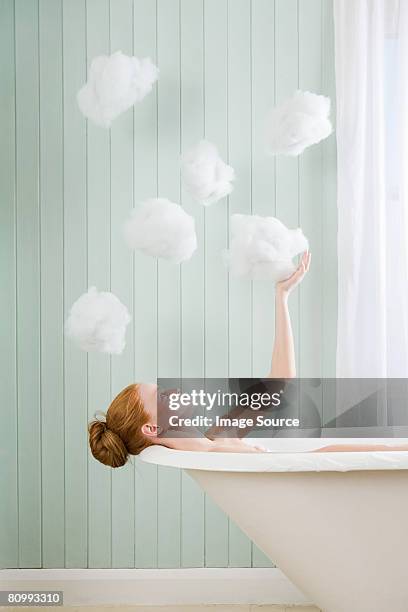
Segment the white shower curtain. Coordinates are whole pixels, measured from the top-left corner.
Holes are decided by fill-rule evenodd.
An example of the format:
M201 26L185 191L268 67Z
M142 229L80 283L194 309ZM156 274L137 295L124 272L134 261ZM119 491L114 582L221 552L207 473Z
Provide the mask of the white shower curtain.
M334 0L337 109L338 181L338 312L337 377L408 377L408 0Z

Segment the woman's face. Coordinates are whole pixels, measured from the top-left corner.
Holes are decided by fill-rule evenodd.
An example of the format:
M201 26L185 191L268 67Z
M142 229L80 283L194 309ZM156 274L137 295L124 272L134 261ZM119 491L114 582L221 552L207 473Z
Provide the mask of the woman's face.
M145 411L149 414L151 419L149 424L156 427L157 430L158 421L160 421L160 433L166 432L169 427L165 425L169 422L169 417L172 412L169 407L169 395L173 393L179 393L179 389L170 389L158 393L158 385L150 383L139 383L139 395L144 405ZM185 407L180 411L183 415L189 412L189 407Z
M170 414L169 407L169 400L168 398L169 394L177 391L176 389L172 389L165 392L159 393L157 385L152 383L141 383L139 386L139 394L145 409L151 417L151 424L157 425L160 416L161 426L168 421L167 415Z

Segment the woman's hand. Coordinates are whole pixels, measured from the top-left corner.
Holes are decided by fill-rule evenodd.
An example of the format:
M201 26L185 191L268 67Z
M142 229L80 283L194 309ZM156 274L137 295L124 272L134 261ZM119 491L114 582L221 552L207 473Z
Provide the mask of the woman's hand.
M308 271L310 266L311 258L311 253L307 251L303 253L301 261L297 269L289 278L282 281L276 283L276 291L284 295L289 295L294 288L301 282Z

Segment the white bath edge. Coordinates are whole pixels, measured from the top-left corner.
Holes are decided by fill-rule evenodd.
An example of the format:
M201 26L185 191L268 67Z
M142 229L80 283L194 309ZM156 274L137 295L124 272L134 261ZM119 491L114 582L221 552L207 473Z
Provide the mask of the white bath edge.
M143 462L191 470L235 472L336 472L392 470L408 470L408 451L393 451L383 452L379 451L359 452L307 452L301 447L307 445L308 450L331 444L368 444L366 439L325 439L307 440L287 439L287 448L281 448L273 452L259 453L237 453L180 451L157 445L149 447L142 452L140 456ZM368 443L397 444L407 441L379 439ZM290 443L293 447L297 445L301 450L290 450Z
M41 590L48 589L64 591L64 605L76 606L109 605L149 605L241 604L312 605L311 601L307 598L276 568L185 568L181 569L16 569L0 570L0 590ZM152 582L157 584L158 588L152 588Z

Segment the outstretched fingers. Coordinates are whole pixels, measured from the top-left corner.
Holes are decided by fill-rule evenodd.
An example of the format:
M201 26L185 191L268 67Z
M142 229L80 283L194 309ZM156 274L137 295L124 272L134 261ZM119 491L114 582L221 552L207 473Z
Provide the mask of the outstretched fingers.
M310 266L311 256L310 252L306 251L302 256L300 263L297 269L292 276L293 281L300 282L308 271Z
M299 271L301 272L302 276L306 274L308 272L310 265L311 260L311 256L310 252L307 251L303 253L298 269L296 272Z

